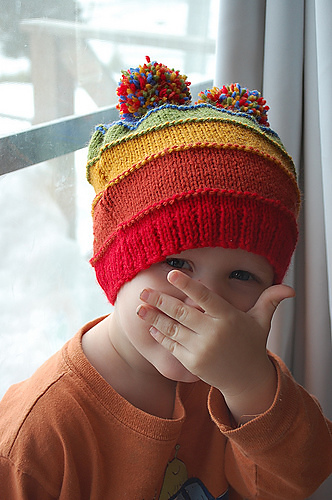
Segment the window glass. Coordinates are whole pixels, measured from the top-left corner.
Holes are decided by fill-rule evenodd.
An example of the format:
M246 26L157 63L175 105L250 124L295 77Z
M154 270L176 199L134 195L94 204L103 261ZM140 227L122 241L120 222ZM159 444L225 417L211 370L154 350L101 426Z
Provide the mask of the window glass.
M36 124L76 113L85 113L116 102L115 91L119 77L119 68L124 69L145 62L145 55L189 74L192 83L213 77L216 25L218 0L199 1L195 0L168 0L166 8L161 8L159 0L146 0L142 3L135 0L56 0L26 0L22 2L2 0L1 31L0 47L1 51L0 88L2 98L0 105L0 133L4 134L28 128L31 123Z
M157 0L138 2L134 0L26 0L22 2L2 0L2 14L0 18L0 136L8 136L40 124L72 115L82 115L116 103L116 88L121 70L144 63L146 56L180 70L194 83L214 78L218 0L168 0L167 8ZM111 311L111 307L95 282L94 272L89 263L92 245L91 205L94 195L93 189L85 179L86 149L0 176L1 231L0 296L0 398L10 384L27 377L86 322Z

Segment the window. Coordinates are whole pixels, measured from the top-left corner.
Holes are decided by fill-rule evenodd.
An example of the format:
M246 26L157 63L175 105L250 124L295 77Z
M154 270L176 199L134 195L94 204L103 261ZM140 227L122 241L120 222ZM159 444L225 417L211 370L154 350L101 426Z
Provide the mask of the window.
M2 1L0 51L0 143L1 165L0 192L2 257L0 267L1 290L0 315L2 349L0 356L0 398L10 384L27 377L86 322L110 311L111 307L95 282L94 272L89 263L92 244L92 229L90 208L95 193L85 179L86 144L105 107L105 116L113 118L117 84L121 70L144 63L146 55L186 73L193 84L213 79L218 0L169 0L165 9L157 0L147 0L143 4L134 0L57 0L28 0L22 2Z

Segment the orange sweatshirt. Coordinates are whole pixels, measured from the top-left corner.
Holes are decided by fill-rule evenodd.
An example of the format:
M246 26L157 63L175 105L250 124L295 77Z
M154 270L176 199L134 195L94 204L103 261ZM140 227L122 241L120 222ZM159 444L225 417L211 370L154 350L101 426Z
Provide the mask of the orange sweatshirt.
M64 500L109 500L224 499L306 499L332 471L331 423L325 419L316 401L301 387L297 385L282 362L276 356L271 356L278 374L278 391L272 407L264 414L238 428L234 428L221 392L201 382L178 385L173 419L164 419L149 415L134 407L115 392L90 364L84 355L81 344L82 335L95 324L98 320L86 326L29 379L10 388L0 403L0 498L6 500L46 500L58 498Z

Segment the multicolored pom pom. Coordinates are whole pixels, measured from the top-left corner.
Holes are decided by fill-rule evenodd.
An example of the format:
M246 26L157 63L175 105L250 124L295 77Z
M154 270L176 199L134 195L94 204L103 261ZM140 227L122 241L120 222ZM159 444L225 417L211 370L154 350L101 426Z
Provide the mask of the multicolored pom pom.
M180 105L189 103L191 99L189 88L190 84L187 80L186 75L182 75L177 71L157 62L151 62L149 57L146 56L147 63L137 68L131 68L126 71L122 71L122 76L117 91L119 98L119 102L117 108L120 112L120 117L124 120L132 121L138 119L151 109L158 107L166 103Z
M267 112L270 108L265 105L266 101L257 90L250 91L247 87L242 87L237 83L235 84L225 85L220 89L216 87L200 92L198 96L199 98L195 104L202 103L206 103L235 112L240 112L248 114L256 119L259 124L263 126L269 127L269 124L267 120Z

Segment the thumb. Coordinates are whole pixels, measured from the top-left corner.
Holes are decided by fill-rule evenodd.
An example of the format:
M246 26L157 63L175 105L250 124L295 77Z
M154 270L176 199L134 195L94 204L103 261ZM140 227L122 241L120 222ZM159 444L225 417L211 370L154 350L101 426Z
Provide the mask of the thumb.
M287 298L295 297L295 292L293 288L287 285L273 285L265 290L261 295L252 309L248 312L250 316L254 318L264 330L268 333L270 329L272 319L275 312L281 301Z

